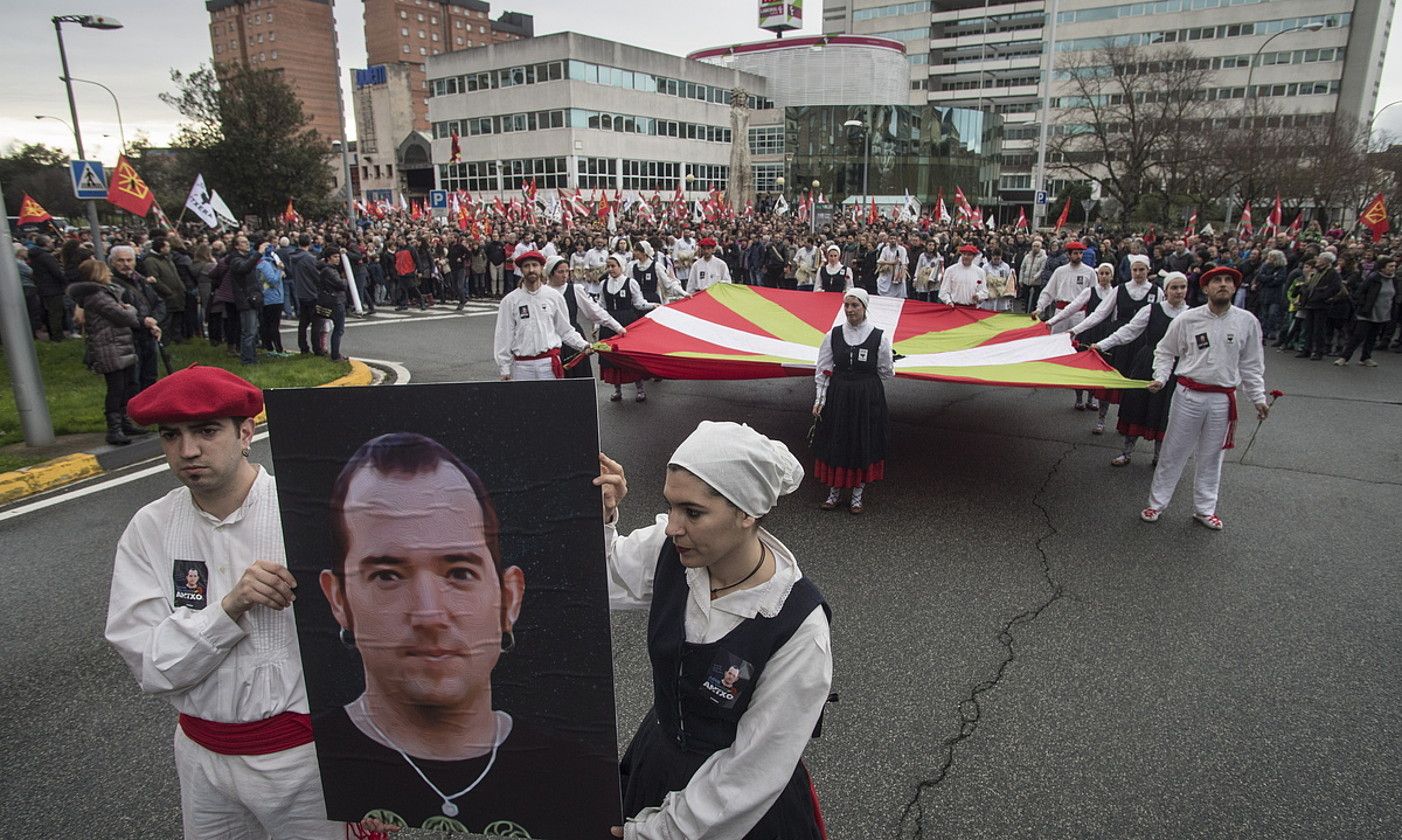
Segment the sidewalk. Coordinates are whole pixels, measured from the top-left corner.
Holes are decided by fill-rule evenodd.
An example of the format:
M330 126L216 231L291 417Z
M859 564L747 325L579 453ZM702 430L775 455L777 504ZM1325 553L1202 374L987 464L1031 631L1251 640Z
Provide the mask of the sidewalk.
M50 460L25 468L0 474L0 505L6 504L159 456L161 449L159 438L154 434L136 438L129 445L112 446L105 443L104 433L97 432L63 436L47 447L32 449L18 445L28 454L51 456ZM377 385L393 375L358 360L351 358L351 373L317 387L339 387ZM267 422L265 413L256 418L259 424Z

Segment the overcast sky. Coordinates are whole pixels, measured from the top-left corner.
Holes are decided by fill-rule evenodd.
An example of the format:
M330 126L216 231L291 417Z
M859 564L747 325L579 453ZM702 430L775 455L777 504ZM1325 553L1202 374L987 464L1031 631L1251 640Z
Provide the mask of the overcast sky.
M211 58L207 15L202 0L4 0L5 12L0 48L8 88L0 99L0 149L18 142L44 142L73 154L73 137L67 126L51 119L34 120L39 113L69 119L51 16L89 12L117 17L125 27L116 31L96 31L65 24L64 32L72 76L98 81L111 88L120 101L128 141L142 130L158 145L167 142L176 129L179 116L159 100L158 93L171 90L169 69L192 70ZM537 35L570 30L682 55L700 48L770 37L757 28L757 0L726 0L658 5L637 0L492 0L493 18L505 10L534 14ZM87 156L114 163L119 146L119 128L111 96L95 85L74 83ZM361 0L337 0L335 4L342 70L365 66ZM1402 99L1402 47L1388 51L1379 104ZM821 0L807 0L804 33L821 32ZM1378 126L1402 137L1402 104L1388 110L1378 121Z

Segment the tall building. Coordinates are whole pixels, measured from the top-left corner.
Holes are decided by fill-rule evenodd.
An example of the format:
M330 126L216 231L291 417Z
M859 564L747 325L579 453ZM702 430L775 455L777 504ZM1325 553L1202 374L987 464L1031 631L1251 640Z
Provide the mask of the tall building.
M428 129L427 87L424 66L429 57L449 52L533 37L534 31L533 16L506 11L496 20L490 19L490 4L479 0L364 0L364 21L368 66L404 64L408 66L408 79L412 96L414 128L423 132Z
M254 69L277 71L297 93L310 126L329 141L342 137L340 110L339 59L333 12L333 0L207 0L205 5L210 17L209 29L215 67L238 63Z
M1264 97L1286 114L1370 116L1376 104L1384 54L1396 0L1162 0L1126 3L1107 0L933 0L824 0L823 32L873 35L902 41L906 46L912 100L989 109L1005 116L1006 125L996 200L1006 204L1031 204L1048 42L1056 42L1052 88L1053 122L1074 118L1074 110L1057 110L1058 95L1069 92L1069 83L1054 70L1101 48L1109 38L1116 44L1188 46L1214 68L1212 86L1202 94L1212 100ZM1047 15L1056 15L1054 33Z

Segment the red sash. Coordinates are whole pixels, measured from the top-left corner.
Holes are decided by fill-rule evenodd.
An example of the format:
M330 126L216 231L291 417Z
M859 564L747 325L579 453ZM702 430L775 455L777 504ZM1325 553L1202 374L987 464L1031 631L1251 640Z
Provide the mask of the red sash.
M1180 375L1176 378L1178 383L1191 390L1200 392L1225 394L1228 398L1229 415L1229 423L1224 443L1222 449L1234 449L1234 434L1238 418L1237 407L1237 402L1235 397L1236 387L1205 384Z
M1061 310L1065 308L1069 305L1069 301L1055 301L1055 307L1057 310Z
M244 723L227 723L205 720L182 713L179 717L179 726L191 740L208 750L223 755L261 755L279 752L309 743L314 739L309 714L285 711L266 719Z
M564 378L564 369L561 360L561 350L557 347L550 350L544 353L530 356L513 356L516 361L528 361L539 360L547 358L551 358L551 368L555 378L560 379Z

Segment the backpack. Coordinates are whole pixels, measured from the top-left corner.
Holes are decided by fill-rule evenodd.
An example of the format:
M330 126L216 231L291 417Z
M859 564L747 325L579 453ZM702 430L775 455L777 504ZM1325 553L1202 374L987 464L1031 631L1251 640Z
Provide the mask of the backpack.
M412 251L407 248L403 248L396 252L395 259L395 269L397 274L401 276L413 275L416 269L414 257Z

